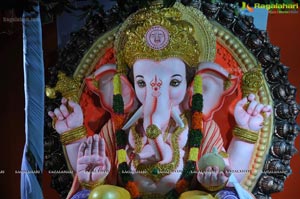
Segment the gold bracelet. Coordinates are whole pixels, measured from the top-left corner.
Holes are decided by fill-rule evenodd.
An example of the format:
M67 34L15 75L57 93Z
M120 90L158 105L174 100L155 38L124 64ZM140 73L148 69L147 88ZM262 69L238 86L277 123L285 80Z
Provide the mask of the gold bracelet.
M229 154L223 151L221 151L220 150L219 155L224 158L228 158L229 156Z
M104 183L103 179L102 181L94 182L90 183L82 182L79 181L81 185L84 189L92 190L98 186L105 184Z
M258 133L253 131L252 131L242 128L236 126L233 130L233 135L238 138L244 141L251 143L256 143L258 139Z
M83 126L79 126L81 127L78 127L74 129L67 131L60 135L60 140L63 145L67 145L72 143L85 137L86 137L87 133L86 128Z
M217 186L206 186L208 187L204 186L204 188L211 192L215 192L220 190L224 188L226 184L227 183Z

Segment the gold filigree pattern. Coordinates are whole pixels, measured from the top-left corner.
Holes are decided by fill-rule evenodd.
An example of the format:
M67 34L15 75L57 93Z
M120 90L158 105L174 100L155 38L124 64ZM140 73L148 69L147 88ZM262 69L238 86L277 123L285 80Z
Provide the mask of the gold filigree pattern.
M178 139L180 135L187 127L188 121L184 114L182 117L184 124L185 124L183 128L181 127L177 127L174 131L171 136L171 145L173 152L172 157L172 161L171 159L170 163L164 164L157 163L149 164L143 164L138 161L140 160L134 160L133 162L136 169L138 173L144 176L153 180L154 181L158 181L165 176L169 175L171 173L178 167L180 160L180 150L178 142ZM142 149L142 135L136 132L136 129L134 125L131 129L135 143L135 151L136 153L140 153Z
M146 132L146 136L151 139L155 139L156 138L161 134L161 130L155 125L151 125L147 127Z
M249 95L251 93L257 93L260 88L262 87L263 81L262 75L260 70L252 70L245 73L244 73L242 81L242 89L243 95L244 97Z
M179 3L175 3L174 7L164 8L159 3L147 9L143 9L130 16L122 25L116 37L115 46L117 54L118 72L126 72L126 66L131 67L137 59L152 59L156 61L172 57L176 57L180 58L190 66L196 66L203 61L213 61L215 56L215 50L216 40L211 25L202 13L198 10L190 7L186 7ZM166 30L167 32L168 42L164 48L155 49L150 46L146 37L148 31L155 27L160 27L161 30Z

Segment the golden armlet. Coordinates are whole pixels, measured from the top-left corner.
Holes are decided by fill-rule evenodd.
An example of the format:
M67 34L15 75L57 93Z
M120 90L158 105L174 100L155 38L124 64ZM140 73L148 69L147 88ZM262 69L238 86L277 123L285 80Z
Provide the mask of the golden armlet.
M74 129L67 131L60 135L60 140L63 145L67 145L79 140L85 137L86 137L87 133L86 128L83 126L79 126L81 127L78 127Z
M204 186L205 188L206 189L211 192L215 192L220 190L224 188L226 184L225 182L225 184L217 186Z
M233 135L238 138L249 143L256 143L258 139L258 134L259 133L255 132L245 129L239 127L235 127L233 130Z
M92 190L98 186L105 184L104 183L104 182L102 179L101 181L88 183L84 182L81 182L79 181L82 187L82 188L90 190Z

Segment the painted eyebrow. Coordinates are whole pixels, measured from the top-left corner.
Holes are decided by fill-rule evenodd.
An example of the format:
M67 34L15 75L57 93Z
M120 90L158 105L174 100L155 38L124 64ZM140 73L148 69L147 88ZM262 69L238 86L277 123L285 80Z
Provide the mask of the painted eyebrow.
M179 74L176 74L171 76L172 77L176 77L177 76L181 77L183 76Z
M141 77L139 78L143 78L145 77L141 75L137 75L136 78Z

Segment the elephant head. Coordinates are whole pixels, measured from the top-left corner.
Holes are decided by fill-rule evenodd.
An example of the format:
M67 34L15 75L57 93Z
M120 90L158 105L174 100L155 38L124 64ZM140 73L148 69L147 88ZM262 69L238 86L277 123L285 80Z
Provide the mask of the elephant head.
M147 129L158 129L159 132L165 132L172 117L176 121L177 125L183 127L184 124L180 116L186 109L190 109L191 103L191 97L193 94L193 81L188 86L187 77L187 67L183 61L177 58L169 58L161 61L155 61L147 59L140 59L135 62L132 68L133 72L134 85L131 85L126 76L121 76L122 88L122 94L125 106L125 114L136 109L137 109L122 129L127 129L135 123L139 118L143 118L143 126L147 134ZM203 82L203 94L204 104L203 113L205 118L209 119L213 116L214 112L220 108L225 96L233 92L237 84L237 78L229 75L227 71L220 66L214 63L203 63L199 65L196 75L202 76ZM94 92L99 95L101 103L108 111L112 112L113 84L113 76L116 72L116 65L104 65L91 76L86 79L87 86ZM163 143L162 136L158 136L158 147L162 147ZM224 87L226 81L231 82L231 86L225 90ZM137 99L140 103L140 107L137 107Z
M145 130L149 126L154 125L158 127L161 131L165 131L169 123L169 119L173 117L181 127L183 124L179 117L180 111L180 105L185 96L187 87L185 64L181 60L174 58L171 58L158 62L150 60L140 60L136 61L133 67L134 82L135 92L138 99L142 105L140 109L138 117L144 117L143 126Z

